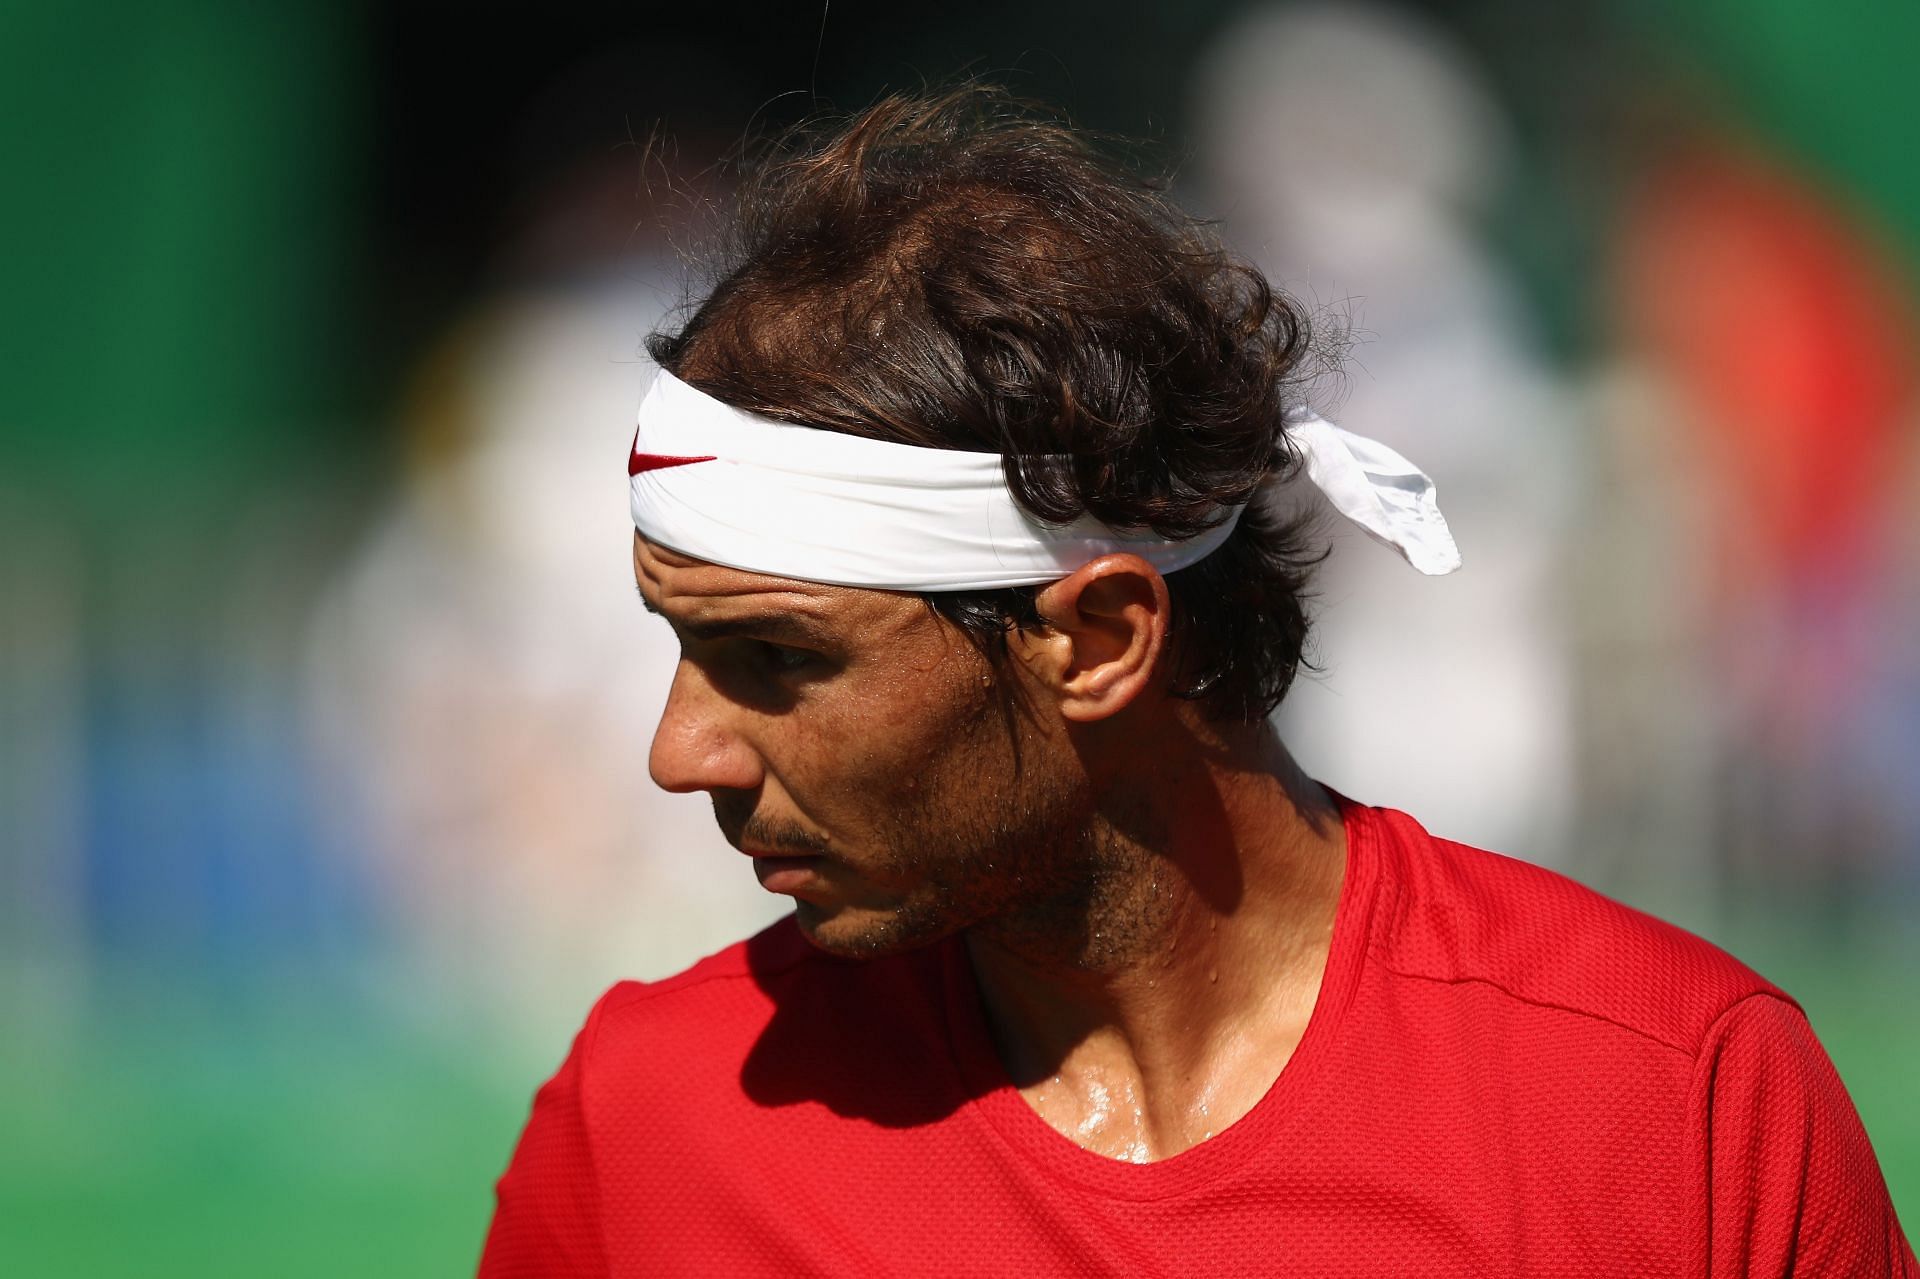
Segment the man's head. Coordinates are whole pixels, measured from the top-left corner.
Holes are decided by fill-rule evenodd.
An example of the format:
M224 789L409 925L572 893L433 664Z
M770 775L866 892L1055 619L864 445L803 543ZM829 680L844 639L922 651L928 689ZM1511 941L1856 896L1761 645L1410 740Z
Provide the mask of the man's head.
M801 140L752 175L740 194L734 260L679 333L656 334L648 346L659 365L727 404L786 422L897 442L1002 454L1011 493L1035 517L1065 523L1088 513L1111 526L1188 538L1294 465L1284 443L1283 403L1313 368L1302 315L1149 185L1102 159L1089 137L991 89L969 88L932 98L884 100L840 129ZM1256 722L1279 703L1299 666L1308 626L1301 594L1318 551L1301 526L1249 508L1221 550L1170 580L1177 688L1219 719ZM1007 628L1034 623L1031 589L928 596L992 656Z
M1307 631L1301 592L1312 556L1303 534L1254 504L1212 555L1165 577L1134 554L1107 555L1046 586L917 595L823 585L718 566L637 537L634 566L643 597L678 629L686 649L650 763L668 790L708 790L729 841L754 855L764 883L796 897L800 922L819 945L850 954L897 949L980 923L1084 953L1096 940L1074 935L1101 897L1140 880L1139 784L1197 724L1257 724L1286 692ZM1149 188L1101 162L1084 137L990 91L969 89L931 100L887 100L836 132L766 167L742 194L739 257L678 334L656 335L649 347L662 368L715 399L766 418L900 444L998 454L1014 500L1043 522L1082 519L1181 540L1203 534L1288 467L1282 403L1306 356L1305 328L1297 312Z

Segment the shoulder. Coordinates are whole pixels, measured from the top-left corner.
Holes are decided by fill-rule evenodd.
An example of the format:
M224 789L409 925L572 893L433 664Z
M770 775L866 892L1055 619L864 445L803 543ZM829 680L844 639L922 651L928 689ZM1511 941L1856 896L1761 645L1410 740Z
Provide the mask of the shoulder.
M1791 1000L1737 959L1693 934L1604 896L1555 871L1514 858L1431 836L1406 814L1377 809L1368 811L1383 833L1381 854L1388 863L1374 957L1394 972L1431 981L1486 983L1523 1002L1599 1019L1692 1056L1700 1053L1715 1022L1741 1001L1762 993L1791 1005Z
M699 1089L729 1080L748 1083L772 1067L771 1057L783 1057L791 1069L806 1061L845 1063L881 1040L911 1028L928 1030L941 1023L938 955L924 952L857 961L827 955L809 944L790 917L665 979L616 983L597 1003L580 1038L581 1073L589 1101L604 1090L625 1092L635 1080L676 1080L675 1089Z
M1905 1240L1871 1144L1846 1089L1799 1008L1782 999L1763 994L1740 1001L1714 1022L1696 1062L1690 1101L1701 1159L1708 1172L1710 1274L1916 1275L1915 1255Z
M804 979L812 968L830 959L811 947L787 916L749 938L736 942L671 976L648 981L626 980L616 983L602 997L594 1011L594 1017L610 1025L683 1015L691 1011L708 1011L740 1000L742 996L766 983Z
M658 1044L673 1044L679 1052L717 1045L737 1036L753 1037L771 1016L778 997L791 988L821 981L832 983L840 970L853 967L813 949L788 917L667 977L653 980L623 980L610 987L595 1004L582 1035L581 1055L592 1065Z

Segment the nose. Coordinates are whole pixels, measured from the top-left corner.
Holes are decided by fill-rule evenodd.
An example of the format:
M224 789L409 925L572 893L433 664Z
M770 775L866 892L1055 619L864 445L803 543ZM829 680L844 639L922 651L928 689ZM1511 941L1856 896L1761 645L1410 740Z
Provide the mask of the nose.
M649 763L650 777L664 790L675 793L723 790L754 790L763 782L763 772L760 758L730 723L741 711L717 691L696 664L683 658L677 667L665 708L651 744Z

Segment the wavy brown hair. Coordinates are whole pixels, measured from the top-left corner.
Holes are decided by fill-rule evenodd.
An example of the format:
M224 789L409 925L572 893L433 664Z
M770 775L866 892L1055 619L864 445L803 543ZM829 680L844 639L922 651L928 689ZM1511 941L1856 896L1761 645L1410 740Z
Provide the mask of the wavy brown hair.
M1111 526L1188 538L1299 465L1285 443L1282 405L1316 367L1304 314L1093 136L997 89L973 85L935 95L886 98L848 121L796 130L750 171L740 192L732 248L718 281L677 331L654 333L647 347L659 365L727 404L793 423L916 445L1003 453L1010 491L1037 518L1065 523L1089 513ZM1174 688L1218 719L1257 720L1279 704L1301 663L1308 626L1302 595L1318 553L1302 521L1284 522L1256 502L1218 551L1169 577ZM1010 628L1039 625L1031 587L924 597L998 663Z

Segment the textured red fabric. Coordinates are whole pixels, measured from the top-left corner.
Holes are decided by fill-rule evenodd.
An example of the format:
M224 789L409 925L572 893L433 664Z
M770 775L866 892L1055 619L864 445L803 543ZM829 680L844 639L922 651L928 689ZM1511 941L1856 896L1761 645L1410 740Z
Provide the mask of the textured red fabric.
M1432 838L1404 814L1346 805L1350 855L1327 969L1308 1030L1268 1095L1236 1125L1175 1158L1138 1166L1090 1154L1047 1126L1008 1083L992 1052L963 949L956 943L862 964L819 955L787 921L664 982L618 984L599 1002L561 1071L542 1090L499 1193L480 1273L488 1279L585 1275L1151 1275L1916 1276L1865 1131L1794 1002L1715 947L1535 866Z

